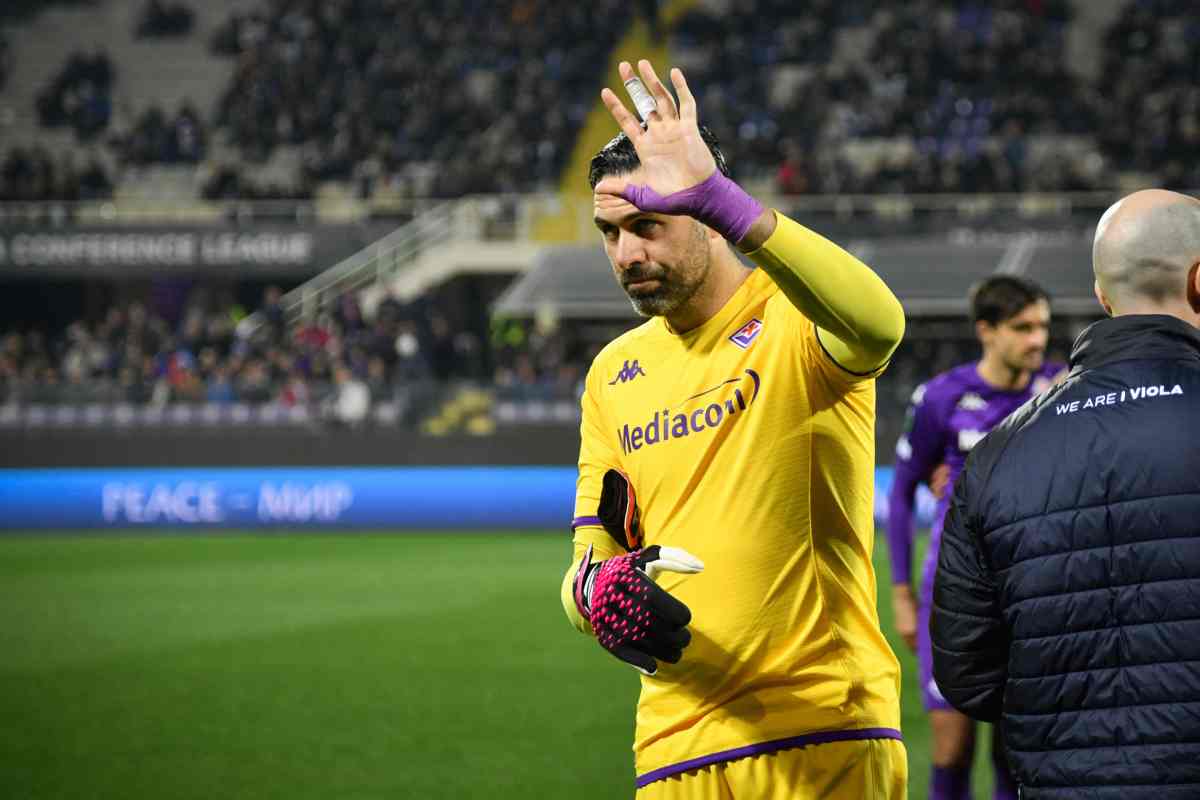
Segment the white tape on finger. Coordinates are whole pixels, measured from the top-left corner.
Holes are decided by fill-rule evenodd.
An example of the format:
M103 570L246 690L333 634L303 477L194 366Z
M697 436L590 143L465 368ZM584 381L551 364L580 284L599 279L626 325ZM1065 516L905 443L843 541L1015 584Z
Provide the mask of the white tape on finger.
M638 114L642 121L648 120L649 114L657 110L657 103L640 78L634 76L624 82L627 92L634 103Z

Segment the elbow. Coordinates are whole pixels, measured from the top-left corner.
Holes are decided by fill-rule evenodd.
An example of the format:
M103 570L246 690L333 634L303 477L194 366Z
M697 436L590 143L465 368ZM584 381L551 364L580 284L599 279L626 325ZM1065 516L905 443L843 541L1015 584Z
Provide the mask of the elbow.
M889 356L898 346L903 338L906 325L904 310L898 299L889 292L889 301L879 315L880 323L876 332L876 337L880 346L887 348Z
M996 649L973 650L971 642L954 638L948 639L932 620L930 630L932 641L932 672L936 687L947 702L967 716L980 721L993 722L999 719L1002 713L1004 688L1007 681L1007 666L1005 654Z
M938 672L935 668L934 680L938 690L949 704L969 718L982 722L994 723L1000 720L1002 712L1003 685L966 686L956 686L952 684L944 684L944 679L938 677Z
M882 305L872 321L860 331L859 338L862 349L871 355L876 363L882 364L889 360L903 339L905 328L905 318L902 306L896 298L889 291L887 302Z
M988 668L980 664L972 664L973 659L970 654L945 650L935 642L933 646L932 674L936 689L948 703L967 716L980 721L991 722L999 719L1002 709L1003 688L1005 681L1002 671Z

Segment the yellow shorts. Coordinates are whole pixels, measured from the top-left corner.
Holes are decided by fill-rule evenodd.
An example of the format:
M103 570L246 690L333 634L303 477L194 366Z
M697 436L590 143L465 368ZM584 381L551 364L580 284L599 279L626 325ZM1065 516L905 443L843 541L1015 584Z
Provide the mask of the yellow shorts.
M785 750L718 763L655 781L636 791L636 800L827 800L904 800L907 796L907 757L903 743L895 739L865 739L833 742Z

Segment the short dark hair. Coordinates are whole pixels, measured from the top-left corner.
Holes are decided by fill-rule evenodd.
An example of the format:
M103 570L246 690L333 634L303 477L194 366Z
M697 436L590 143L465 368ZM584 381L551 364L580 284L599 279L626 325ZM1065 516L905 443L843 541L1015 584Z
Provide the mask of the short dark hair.
M971 319L972 324L982 321L994 326L1017 315L1030 305L1040 300L1049 301L1049 296L1042 288L1030 280L1008 275L996 275L983 280L972 287L969 294Z
M608 176L629 174L640 166L640 160L631 141L625 133L621 132L604 146L590 161L588 176L589 187L593 190L601 179ZM700 135L714 157L718 170L727 177L731 177L728 165L715 134L705 126L699 126Z

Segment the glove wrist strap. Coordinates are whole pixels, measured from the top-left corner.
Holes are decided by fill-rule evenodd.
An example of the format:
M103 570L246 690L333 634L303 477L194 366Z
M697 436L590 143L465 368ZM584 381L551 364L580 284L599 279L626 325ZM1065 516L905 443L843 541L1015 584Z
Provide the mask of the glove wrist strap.
M589 545L576 572L573 585L573 594L576 606L583 617L590 620L591 614L590 602L596 574L599 564L592 564L591 560L593 552L593 546Z

